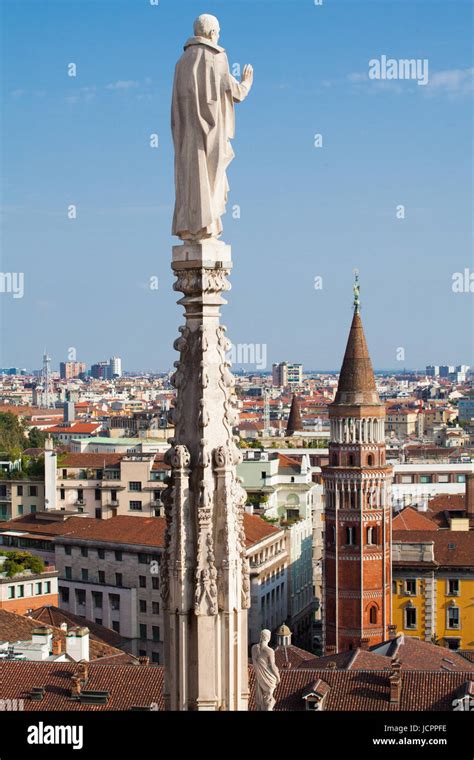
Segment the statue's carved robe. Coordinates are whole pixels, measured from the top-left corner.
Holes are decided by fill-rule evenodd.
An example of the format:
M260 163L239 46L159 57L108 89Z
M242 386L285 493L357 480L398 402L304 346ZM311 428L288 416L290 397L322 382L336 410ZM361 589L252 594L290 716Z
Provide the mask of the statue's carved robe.
M274 651L266 644L261 642L252 646L251 652L256 682L256 702L257 710L262 711L272 711L275 704L274 692L280 680L278 668L276 667Z
M247 84L241 84L231 75L225 50L204 37L192 37L186 42L185 51L178 62L175 71L172 106L172 130L175 153L175 168L176 202L173 222L172 233L183 239L197 239L219 234L222 230L221 217L225 212L228 189L226 170L234 155L230 142L234 135L234 102L241 102L248 93Z

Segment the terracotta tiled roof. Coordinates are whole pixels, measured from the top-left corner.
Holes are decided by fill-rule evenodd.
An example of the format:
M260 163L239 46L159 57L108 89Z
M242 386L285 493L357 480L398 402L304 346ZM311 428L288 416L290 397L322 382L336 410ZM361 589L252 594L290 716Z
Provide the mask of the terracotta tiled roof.
M375 379L362 324L359 312L355 312L352 322L339 379L337 391L334 404L350 405L359 404L381 404L376 388Z
M439 526L434 523L428 516L411 507L407 507L397 514L392 523L392 527L394 531L426 530L435 531L439 529Z
M323 709L330 711L388 711L396 709L402 711L451 711L453 702L461 686L472 678L472 671L459 672L407 671L402 672L402 680L400 706L396 707L390 703L389 673L385 670L316 670L297 668L281 672L281 681L275 692L276 703L274 711L301 711L305 709L303 695L309 691L314 683L320 679L330 686ZM250 707L254 710L254 676L251 672L251 698Z
M90 630L90 640L95 640L120 649L127 640L113 630L65 610L59 608L52 605L46 605L32 611L27 617L39 621L45 625L60 628L61 624L66 623L68 627L85 626Z
M401 696L399 707L390 703L389 673L385 670L378 671L368 670L316 670L291 668L281 671L281 680L275 692L275 711L305 711L304 696L318 680L327 685L324 709L330 711L390 711L395 709L403 711L452 711L452 703L465 683L472 680L472 672L468 671L456 673L444 672L406 671L402 673ZM109 691L108 704L88 705L70 698L72 675L77 672L77 663L18 662L8 661L2 664L2 699L24 699L24 711L88 711L129 710L134 706L150 706L155 703L158 710L163 710L163 668L159 666L126 667L89 663L86 689L93 691ZM253 669L250 666L250 710L255 710L255 679ZM40 702L29 699L31 688L44 686L44 697Z
M465 508L465 494L438 494L429 501L428 506L428 511L427 515L440 527L449 527L448 517L450 511L459 511L464 512Z
M102 454L85 452L79 453L68 452L67 454L63 455L58 463L58 469L65 468L103 468L104 466L108 467L119 464L124 455L115 453L106 453Z
M293 645L289 645L287 646L276 646L274 650L275 652L275 660L276 664L279 669L285 669L299 667L304 663L309 662L314 663L315 659L314 654Z
M87 517L72 517L60 522L40 519L41 515L27 515L0 525L0 532L6 531L22 531L35 535L58 537L81 540L107 541L129 545L139 545L164 548L165 517L138 517L126 515L119 515L106 520ZM258 516L244 513L244 528L246 536L246 545L250 546L282 530L270 524Z
M281 531L282 529L270 524L258 516L244 513L244 529L246 537L246 545L249 547L268 537Z
M7 641L30 640L31 638L33 629L38 628L38 621L29 617L16 614L0 608L0 640ZM91 660L120 653L125 654L118 649L94 638L90 637L89 651ZM65 652L65 632L58 627L48 625L53 631L54 638L60 638L62 642L62 651ZM1 666L3 671L4 662L2 662ZM81 624L85 624L84 619Z
M474 568L474 531L462 531L440 530L435 532L431 531L402 531L398 530L393 532L393 542L410 543L434 542L434 555L435 561L439 566L454 567L467 567Z
M290 469L296 471L300 474L301 465L299 460L283 454L279 454L279 464L281 468L285 468Z
M71 426L63 426L65 427L59 425L45 429L45 432L55 434L67 433L72 435L77 434L81 434L92 433L96 431L101 427L101 423L95 422L97 423L72 423Z
M469 670L474 671L474 664L472 665L456 652L445 647L419 640L414 637L401 634L391 641L381 643L371 648L369 655L375 655L379 657L383 655L390 661L394 657L400 660L402 670L445 671L455 672Z
M77 672L77 663L18 662L6 661L2 663L2 699L23 699L25 711L90 711L129 710L134 706L149 706L155 702L162 711L164 707L162 695L163 687L163 671L161 667L149 666L136 667L88 663L88 680L85 689L93 691L108 691L110 695L108 703L104 705L88 705L71 699L72 675ZM29 696L31 689L42 685L45 690L44 698L40 702L32 701Z

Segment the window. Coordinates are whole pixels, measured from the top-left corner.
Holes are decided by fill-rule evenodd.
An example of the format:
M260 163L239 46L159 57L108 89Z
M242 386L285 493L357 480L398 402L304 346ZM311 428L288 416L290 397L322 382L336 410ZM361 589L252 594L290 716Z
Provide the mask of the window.
M461 639L459 638L453 638L445 637L445 640L449 649L452 650L459 650L461 645Z
M23 515L24 511L24 509L22 505L19 505L18 508L18 514L19 516Z
M111 492L111 501L113 502L117 501L117 490L112 489Z
M66 579L72 579L72 569L70 566L66 566L65 569L65 575Z
M31 514L35 514L37 510L36 511L36 506L34 505L30 505L30 512Z
M157 577L152 577L152 589L157 590L159 590L159 578Z
M405 591L406 595L411 595L416 596L417 592L417 580L415 579L406 579L405 582Z
M120 622L118 621L112 621L112 628L115 632L120 633Z
M409 484L413 483L413 475L402 475L401 477L401 481L399 481L403 484Z
M266 471L262 471L261 473L261 477L262 479L266 479L267 474Z
M464 483L466 482L466 478L465 474L458 474L456 477L457 482L460 483Z
M98 573L98 579L99 583L104 584L106 583L105 572L106 571L99 570Z
M146 588L146 576L139 575L139 587L142 588Z
M88 548L86 547L81 547L81 551L80 549L81 555L83 557L88 557Z
M129 491L133 491L140 492L142 489L142 485L140 481L131 481L133 482L129 482Z
M60 597L62 602L68 604L69 602L69 588L65 587L60 587Z
M447 474L438 474L438 483L446 483L450 482L449 477L451 477Z
M146 600L141 600L143 599L139 600L139 605L140 613L146 613L147 611L147 604Z
M115 560L118 561L122 561L122 557L123 557L122 551L117 550L116 552L115 550Z
M421 475L420 478L420 483L427 484L432 483L432 476L430 475Z
M97 501L101 501L101 490L97 488L95 490L95 500Z
M110 594L109 597L111 609L116 611L121 609L120 608L120 596L117 594Z
M77 500L79 501L83 501L84 497L83 489L78 489L77 492Z
M159 602L152 602L152 614L154 615L158 615L159 613Z
M140 627L140 639L145 640L147 639L147 628L146 624L140 624L139 629Z
M376 545L377 543L377 527L375 526L368 526L366 530L366 541L367 545Z
M97 554L98 552L98 558L101 559L105 559L105 550L103 549L98 549Z
M356 536L356 530L354 526L349 526L351 527L346 527L346 545L353 545L355 544Z
M348 458L348 462L349 466L354 466L354 457L351 453Z
M460 609L455 606L449 606L447 612L447 629L456 629L460 628Z
M157 642L160 641L160 628L157 626L152 626L152 637L153 641Z
M8 599L14 599L15 597L15 586L11 585L13 586L8 586Z
M60 498L61 500L65 500L65 490L64 488L60 488Z
M88 581L88 569L86 568L82 568L81 571L81 579L84 581Z
M17 598L23 598L24 596L24 585L22 584L16 587L17 594Z
M51 583L50 581L46 581L44 585L44 593L47 594L51 593Z
M18 485L17 488L17 495L19 496L23 496L23 487L22 485Z
M122 587L123 583L123 577L122 573L115 573L115 585L118 587Z
M81 606L85 606L86 600L86 594L84 590L80 589L76 589L76 599L77 605Z
M129 503L129 509L132 511L142 511L142 503L141 501L131 500Z
M370 606L369 615L369 620L370 624L374 625L377 624L377 609L375 605Z
M29 496L37 496L37 486L29 486Z
M95 518L97 519L101 519L102 517L102 509L100 508L96 508L95 511Z
M374 458L372 454L369 454L367 458L367 462L368 466L373 466L374 460Z
M459 579L448 579L447 584L448 589L447 590L448 595L459 595L460 591L460 583Z
M67 545L64 547L64 551L66 555L70 556L72 553L72 551L71 546Z
M160 654L156 652L152 652L152 662L158 664L160 663L159 655Z
M405 607L405 629L416 629L417 625L417 611L415 607Z
M103 596L102 592L93 591L92 594L93 605L95 609L96 608L102 609L103 605Z
M102 625L103 623L103 619L101 618L95 618L96 625L97 624Z

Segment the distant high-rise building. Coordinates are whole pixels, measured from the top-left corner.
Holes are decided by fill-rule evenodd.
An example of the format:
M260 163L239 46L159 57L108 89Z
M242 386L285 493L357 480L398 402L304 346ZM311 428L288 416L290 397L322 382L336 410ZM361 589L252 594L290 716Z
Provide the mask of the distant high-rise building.
M61 379L67 380L79 377L80 375L85 373L86 369L86 364L82 362L72 361L66 362L60 362L60 375Z
M110 378L117 377L122 377L122 363L121 358L115 356L110 359L109 363L110 371Z
M288 385L298 385L302 384L303 372L302 364L283 362L281 363L274 363L272 367L272 381L274 386L284 387Z
M109 370L109 362L105 361L101 361L96 363L91 366L91 374L92 378L97 379L107 379Z
M435 377L439 376L439 370L440 370L439 366L435 365L430 365L426 366L426 376L429 377Z

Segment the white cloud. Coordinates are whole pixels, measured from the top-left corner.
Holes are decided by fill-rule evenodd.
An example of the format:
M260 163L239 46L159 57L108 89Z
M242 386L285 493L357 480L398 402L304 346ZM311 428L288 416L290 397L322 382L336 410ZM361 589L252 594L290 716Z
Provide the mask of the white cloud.
M437 93L445 93L451 95L462 95L474 92L474 67L463 69L449 69L436 72L431 75L427 87L427 92L432 94Z
M122 90L122 91L130 89L139 87L139 82L132 80L118 80L117 82L111 83L106 86L106 89L111 90Z

